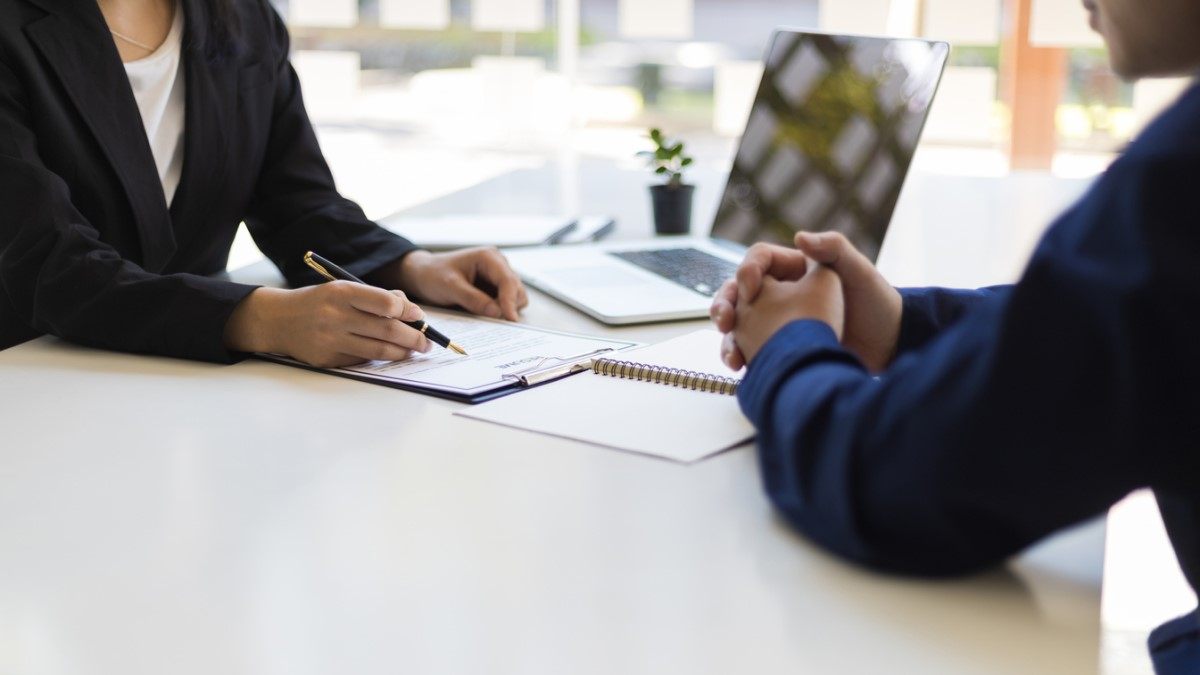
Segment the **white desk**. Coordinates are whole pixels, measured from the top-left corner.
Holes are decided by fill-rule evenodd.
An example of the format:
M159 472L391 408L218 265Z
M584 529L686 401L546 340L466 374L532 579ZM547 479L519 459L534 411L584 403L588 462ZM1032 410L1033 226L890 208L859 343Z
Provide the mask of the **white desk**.
M256 361L228 367L92 351L44 338L0 353L4 442L0 454L0 673L16 675L102 674L517 673L749 673L1090 674L1099 669L1101 524L1056 538L1003 569L957 582L924 582L876 576L833 560L782 526L761 492L752 448L741 448L688 467L454 417L459 404ZM696 328L698 322L610 330L535 293L524 319L533 324L655 341Z

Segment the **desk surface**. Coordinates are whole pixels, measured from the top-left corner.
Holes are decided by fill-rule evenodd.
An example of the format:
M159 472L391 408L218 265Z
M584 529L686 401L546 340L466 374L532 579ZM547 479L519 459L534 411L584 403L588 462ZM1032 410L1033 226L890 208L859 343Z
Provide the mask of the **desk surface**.
M0 465L0 637L0 672L11 673L652 673L1095 673L1098 650L1098 539L1093 533L1074 555L1085 578L1073 580L1051 566L1020 566L953 583L930 583L882 578L829 559L775 519L759 488L753 451L744 447L689 467L453 417L456 403L255 361L228 367L97 352L43 339L0 353L8 398L2 416L7 438ZM538 296L529 319L558 308Z
M0 413L5 438L0 458L0 673L52 675L83 673L267 674L350 673L909 673L932 674L1096 673L1099 659L1101 523L1065 533L992 573L952 582L926 582L877 576L833 560L790 531L773 514L760 489L753 448L743 447L689 467L452 416L460 404L257 361L221 366L93 351L44 338L0 353L5 403ZM531 324L655 342L697 328L703 321L609 330L535 292L523 320Z

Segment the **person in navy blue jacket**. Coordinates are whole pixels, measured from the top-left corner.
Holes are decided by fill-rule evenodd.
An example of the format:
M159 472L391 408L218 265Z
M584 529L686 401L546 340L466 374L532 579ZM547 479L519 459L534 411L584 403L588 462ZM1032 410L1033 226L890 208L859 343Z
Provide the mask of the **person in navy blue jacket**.
M795 250L758 244L713 302L713 318L725 335L723 358L733 368L749 364L738 400L759 431L761 473L771 501L795 528L838 555L878 570L921 575L961 575L996 563L1055 531L1096 516L1136 488L1152 487L1185 574L1194 588L1200 588L1200 365L1194 355L1200 323L1200 88L1194 85L1129 147L1084 198L1050 227L1016 285L975 290L893 289L839 233L799 233ZM1105 36L1115 71L1126 77L1181 74L1200 70L1200 3L1193 0L1098 0L1087 3L1093 26ZM1150 640L1159 673L1200 673L1200 616L1195 612L1159 628Z

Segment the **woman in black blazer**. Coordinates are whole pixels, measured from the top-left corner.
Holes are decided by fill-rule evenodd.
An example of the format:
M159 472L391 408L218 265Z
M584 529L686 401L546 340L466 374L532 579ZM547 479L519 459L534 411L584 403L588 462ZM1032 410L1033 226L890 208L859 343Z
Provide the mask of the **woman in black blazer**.
M358 206L338 194L306 113L296 75L289 62L289 33L267 0L11 0L0 4L0 349L46 333L101 348L228 362L252 350L285 353L317 365L345 364L371 358L397 359L430 346L422 334L386 317L413 319L421 312L398 287L420 300L513 320L527 299L519 280L494 248L433 255L371 223ZM183 155L176 187L169 188L125 65L164 53L176 38L182 127L175 149ZM236 230L244 220L260 249L279 267L294 290L262 288L220 280ZM310 248L379 287L338 282L308 286L321 280L301 262Z

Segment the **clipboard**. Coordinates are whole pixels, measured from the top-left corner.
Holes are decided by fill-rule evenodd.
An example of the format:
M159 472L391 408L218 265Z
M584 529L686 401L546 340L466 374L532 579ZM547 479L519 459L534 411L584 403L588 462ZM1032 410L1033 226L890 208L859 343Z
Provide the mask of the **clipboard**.
M307 370L471 404L479 403L560 379L583 370L595 357L639 346L637 342L570 333L442 310L426 310L427 318L466 349L472 356L462 356L438 347L426 354L414 353L408 360L391 362L375 361L348 367L321 368L278 354L254 354L260 359Z

